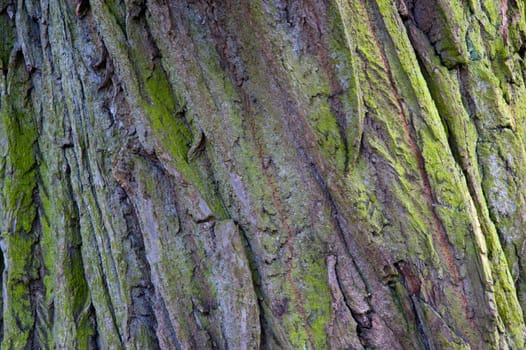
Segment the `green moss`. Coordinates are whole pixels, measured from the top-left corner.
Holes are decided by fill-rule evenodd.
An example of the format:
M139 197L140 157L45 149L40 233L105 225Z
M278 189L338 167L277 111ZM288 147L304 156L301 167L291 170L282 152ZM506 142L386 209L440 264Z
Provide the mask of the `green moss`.
M439 2L438 4L440 16L440 29L443 33L441 41L435 45L440 54L443 63L448 67L452 67L461 64L466 64L468 61L468 54L464 40L467 30L467 22L464 17L463 7L460 2L456 0L445 2Z
M426 320L428 325L433 325L433 329L427 329L426 332L433 332L433 343L435 347L440 349L463 350L467 350L471 349L471 346L465 342L465 340L458 336L454 330L450 329L439 314L428 304L421 302L417 302L417 308ZM427 327L427 325L423 327Z
M107 15L111 18L115 19L116 23L118 24L118 28L124 32L126 31L126 18L127 16L125 3L117 0L108 0L104 2L107 7Z
M476 130L464 108L455 71L451 73L441 66L440 59L429 58L426 68L429 79L426 84L393 2L379 1L366 9L364 3L338 1L337 5L342 21L333 13L334 28L344 25L345 39L341 33L332 32L331 58L342 72L353 72L346 82L349 93L342 96L345 111L349 113L346 141L336 131L338 124L325 99L332 93L322 72L315 72L318 65L313 57L298 57L285 39L290 34L264 32L262 36L272 38L266 53L283 57L282 67L291 70L291 99L309 111L304 115L330 169L341 170L346 155L342 153L344 141L353 146L348 152L358 165L347 178L351 195L341 203L357 202L358 221L377 234L381 232L388 244L395 243L408 248L399 255L425 257L427 268L441 272L448 270L443 265L449 254L472 260L480 259L477 270L486 287L492 284L492 276L505 282L497 282L497 303L508 324L515 325L517 315L503 298L513 298L508 285L510 278L496 269L492 275L486 252L492 252L492 259L502 259L487 213L480 210L482 203L475 146L478 141ZM207 29L191 27L191 51L197 63L166 73L158 66L141 60L142 49L139 45L131 60L121 59L129 53L110 44L109 48L118 52L123 81L131 81L127 94L138 103L132 109L145 118L151 131L145 138L165 153L159 155L166 166L182 175L183 181L191 183L205 196L213 192L198 169L198 163L187 159L187 152L198 125L207 128L206 133L214 142L209 147L228 143L224 150L206 149L212 154L225 153L224 158L212 160L217 171L224 159L236 163L219 175L224 198L238 196L226 179L236 171L243 177L239 182L247 186L248 201L256 217L254 227L261 230L263 237L249 237L274 259L284 241L278 228L276 198L283 203L285 216L305 198L290 191L298 182L283 150L268 140L283 139L286 123L282 123L282 106L275 106L265 78L270 71L260 65L257 56L262 51L251 32L270 21L258 2L251 7L254 17L249 28L243 28L236 34L249 53L242 57L248 67L250 79L244 87L262 99L253 109L269 106L263 113L242 114L244 110L255 106L235 106L253 95L240 97L224 72L216 63L218 58L206 37ZM305 302L307 322L294 311L283 321L295 347L310 347L305 322L311 328L316 347L327 347L322 337L328 302L315 299L315 294L326 295L324 264L313 257L309 261L294 260L294 279ZM459 64L483 62L487 54L476 26L467 36L467 21L460 1L440 2L438 23L444 38L437 46L441 58L449 68ZM481 130L494 125L515 128L514 121L506 116L491 120L480 117L485 113L497 115L507 114L499 89L482 92L489 105L475 104ZM458 300L458 289L450 286L445 293L452 301L448 325L455 330L472 329L465 319L463 304ZM177 263L181 271L161 271L170 277L191 280L191 261L182 252L186 247L181 241L177 257L165 256L159 265ZM370 170L359 159L364 109L369 111L367 135L364 139ZM486 4L488 15L480 15L481 23L489 19L499 21L496 5ZM454 342L441 336L436 337L444 347L463 347L453 333ZM362 185L365 178L378 172L383 176L373 186ZM506 58L506 50L491 43L492 57ZM504 73L486 80L491 87L511 75ZM201 286L196 283L183 292L205 298L198 290ZM206 253L206 241L197 241L195 249L198 256ZM293 306L298 296L290 286L284 289ZM221 211L213 195L206 199L216 213ZM446 231L439 241L434 235L436 223ZM187 91L183 99L170 89L178 81L180 91ZM391 213L394 229L384 228L387 213ZM231 127L220 135L213 134L222 123ZM180 115L183 110L180 100L187 100L188 117ZM472 239L478 248L470 251L466 246ZM383 193L387 199L377 200L376 193ZM268 171L263 169L265 160L271 164ZM483 230L477 228L479 217L483 222ZM295 213L290 217L302 219L302 213ZM210 278L208 269L204 269L204 279ZM469 342L476 337L467 330ZM177 61L166 58L165 66ZM471 3L473 11L481 4ZM422 164L415 159L422 153ZM474 89L474 98L482 95ZM115 35L113 41L125 40ZM478 74L468 67L468 74ZM216 96L210 96L210 91L218 91ZM162 59L170 54L166 48ZM208 325L207 317L203 317L203 324ZM373 155L378 164L372 165ZM428 81L438 81L435 86Z
M9 112L6 105L0 116L2 124L2 128L6 134L8 142L9 161L6 165L6 169L10 174L4 178L3 195L5 202L5 208L11 209L11 219L8 224L13 226L5 229L21 232L30 233L36 213L33 204L33 192L36 186L35 178L36 172L36 167L33 150L36 137L36 132L33 126L31 115L18 112L11 110Z
M9 233L2 236L7 249L4 253L7 260L6 268L8 269L7 278L3 283L5 284L6 298L4 301L4 337L2 343L2 348L13 349L17 349L24 348L29 341L29 337L34 323L34 316L32 310L32 305L29 282L37 277L37 272L33 264L32 257L33 253L32 249L34 242L30 237L23 234L15 234Z
M469 36L468 34L466 37L466 43L469 55L471 61L475 61L480 60L481 57L480 57L479 53L476 48L473 42Z
M13 48L15 41L15 35L14 18L12 21L9 17L7 11L3 11L0 15L0 28L2 28L2 34L0 37L0 68L7 68L9 63L11 52ZM7 7L6 3L1 6Z
M448 126L453 143L469 182L476 201L484 200L476 194L480 192L480 177L478 173L477 156L474 148L477 142L477 136L473 126L462 107L459 88L456 80L452 79L447 71L443 69L433 68L439 66L435 59L431 65L432 58L424 56L422 61L427 72L431 77L428 81L431 91L443 118ZM493 279L492 272L494 263L490 263L485 255L487 253L486 242L491 235L484 237L481 231L476 228L476 222L474 232L476 238L478 255L480 253L480 267L485 276L484 281L486 286L490 286ZM486 203L477 203L479 213L468 211L469 216L474 217L480 214L484 231L485 232L494 230L487 223L489 219L480 209L485 207ZM454 226L459 217L454 217L453 221L448 219L447 211L443 213L441 208L438 213L449 226ZM478 150L480 155L485 160L490 159L489 155ZM463 201L470 200L467 194L459 199ZM450 197L446 202L451 203L454 197ZM469 222L469 217L462 220ZM495 276L500 280L503 276ZM498 295L502 295L501 291L497 291ZM448 85L449 89L441 88ZM509 280L504 275L504 281ZM490 251L495 251L492 249L490 243Z
M344 145L338 131L339 127L337 124L335 117L326 101L320 101L320 103L315 103L313 106L313 112L309 116L313 126L313 130L316 136L319 145L323 152L325 159L331 159L335 164L335 166L343 171L345 164L345 150Z
M77 344L77 349L82 350L87 350L92 349L93 340L96 339L97 333L96 328L92 319L94 316L91 312L86 311L78 315L77 324L77 338L76 336Z
M327 268L323 258L314 256L312 260L306 257L305 262L308 268L295 278L301 278L301 286L305 289L303 301L305 306L305 310L314 343L316 349L327 348L327 336L326 332L328 322L331 316L332 308L330 297L330 292L327 280ZM315 248L311 251L317 251Z
M18 89L24 90L26 85L15 79L23 79L23 73L20 77L13 73L13 80L14 88L9 100L4 94L2 98L2 109L0 113L0 134L7 142L5 170L2 187L1 206L5 216L2 239L5 249L3 253L7 262L6 267L8 272L4 281L6 300L4 300L4 337L1 348L23 348L27 344L29 335L34 323L30 294L29 282L36 279L38 275L33 247L38 239L33 231L33 226L36 216L36 211L33 201L33 197L36 186L36 164L34 156L34 145L36 138L36 132L33 122L32 116L25 106L24 99Z
M524 332L523 315L522 310L518 302L517 297L516 290L512 280L504 254L501 251L496 258L492 260L492 270L496 278L495 291L495 299L497 306L498 314L501 319L506 330L507 337L510 338L509 343L514 345L519 348L524 348L525 344L524 337Z
M449 145L446 138L446 134L432 100L427 93L426 83L418 73L420 69L415 65L416 59L411 56L412 51L403 32L398 30L400 24L393 20L391 5L380 2L378 6L388 32L393 40L394 49L386 49L385 53L396 89L393 93L401 92L402 96L397 97L407 105L405 112L411 119L416 131L416 141L422 155L425 172L432 189L433 208L428 208L429 203L407 196L414 181L404 183L404 173L415 168L415 164L401 162L400 158L392 156L394 147L389 145L389 141L376 142L369 134L368 142L390 164L401 179L390 189L402 203L402 207L406 208L410 222L416 223L418 217L426 218L436 214L445 230L447 240L453 244L453 254L459 254L464 249L469 231L458 228L470 227L473 213L463 204L471 200L463 175L455 163L452 154L448 152ZM469 125L469 120L465 115L459 93L454 84L447 84L448 88L444 89L440 82L455 82L448 76L449 72L440 70L440 62L434 62L430 57L422 57L422 61L430 66L427 73L435 82L438 76L439 85L435 89L431 83L433 96L445 114L445 123L449 128L456 143L461 160L465 160L475 157L474 148L476 134ZM484 254L486 240L490 251L499 252L500 248L496 246L494 234L490 233L485 239L479 230L476 241L479 245L479 253ZM405 139L403 132L395 128L387 118L381 135L390 135L392 140ZM507 289L511 280L493 268L493 274L500 289ZM460 303L448 306L453 314L451 320L462 320L464 311ZM520 329L517 312L507 317L506 323ZM485 101L499 100L493 91L483 89ZM484 77L489 80L488 86L499 86L487 72L482 72ZM438 255L444 260L449 247L438 248ZM417 231L426 229L427 222L424 220L415 226ZM480 269L488 273L491 264L481 263ZM472 175L471 179L476 179L475 168L467 169ZM505 314L512 310L504 305L501 312ZM484 223L484 231L486 235L492 230ZM506 118L507 113L494 113L502 118ZM406 150L401 154L414 154L411 150ZM508 121L502 120L503 125L510 125ZM458 292L449 289L451 296ZM505 296L514 299L511 293ZM416 207L407 203L417 203ZM409 94L412 89L415 95ZM505 108L499 101L498 105ZM426 211L431 209L433 214ZM498 261L506 260L501 257ZM421 90L414 89L421 86ZM466 323L465 328L470 328Z
M324 263L322 259L318 258L318 261L309 261L302 267L297 266L297 270L293 272L291 282L296 286L287 285L286 290L288 297L290 311L284 320L284 324L290 333L290 340L292 348L296 349L311 348L311 340L315 349L327 347L327 337L326 330L327 324L331 315L331 306L330 293L327 281L327 271ZM297 304L301 302L301 307L305 313L305 320ZM301 300L298 300L298 296L301 296Z
M147 102L143 106L151 123L152 130L166 148L175 162L179 165L178 170L190 177L195 177L187 162L186 156L187 156L192 137L181 119L175 106L173 98L171 94L170 87L163 73L160 68L156 68L146 82L145 87L147 94Z
M342 87L348 88L348 91L344 92L340 99L345 109L347 121L346 125L348 152L349 161L356 162L359 157L363 132L365 115L365 109L361 84L364 80L365 62L361 62L357 49L364 50L370 42L367 36L371 34L366 24L365 9L361 6L356 6L351 10L349 1L338 1L335 7L332 3L328 9L328 17L330 22L331 36L331 52L336 53L331 56Z

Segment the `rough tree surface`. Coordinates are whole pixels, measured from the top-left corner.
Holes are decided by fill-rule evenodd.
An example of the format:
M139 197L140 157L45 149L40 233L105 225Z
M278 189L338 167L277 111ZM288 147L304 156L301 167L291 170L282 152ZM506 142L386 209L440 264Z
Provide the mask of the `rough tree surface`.
M0 154L1 339L1 349L525 349L526 269L526 175L525 2L521 0L185 0L0 0L1 61Z

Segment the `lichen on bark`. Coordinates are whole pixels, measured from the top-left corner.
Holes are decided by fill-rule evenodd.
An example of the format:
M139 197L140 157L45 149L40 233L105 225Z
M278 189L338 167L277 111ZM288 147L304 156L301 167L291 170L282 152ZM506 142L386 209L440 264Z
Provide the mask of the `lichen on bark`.
M1 348L118 349L520 349L525 347L525 175L525 5L524 1L388 0L120 1L0 0L1 45L0 152Z

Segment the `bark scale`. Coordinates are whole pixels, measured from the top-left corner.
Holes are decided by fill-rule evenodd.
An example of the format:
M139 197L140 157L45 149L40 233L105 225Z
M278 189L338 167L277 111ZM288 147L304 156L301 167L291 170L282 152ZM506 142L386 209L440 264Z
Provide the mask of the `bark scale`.
M0 231L2 299L1 349L43 348L78 349L258 349L524 349L526 293L524 231L526 224L525 90L526 10L524 1L389 0L256 0L252 1L79 0L1 0L0 9L2 75L0 109Z

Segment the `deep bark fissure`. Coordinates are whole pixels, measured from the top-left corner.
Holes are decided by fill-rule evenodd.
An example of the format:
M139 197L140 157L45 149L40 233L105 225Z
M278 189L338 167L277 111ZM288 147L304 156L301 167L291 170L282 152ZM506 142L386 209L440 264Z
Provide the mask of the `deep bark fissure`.
M352 307L343 288L342 283L338 275L337 270L337 263L336 261L335 270L335 274L337 283L341 293L343 295L343 299L348 310L357 324L357 334L363 346L368 346L367 338L362 336L364 329L369 329L373 326L370 318L369 313L372 313L373 311L369 309L365 315L357 313Z
M159 326L153 308L155 291L151 276L151 268L149 263L146 258L146 252L135 209L131 203L127 203L130 207L130 213L125 216L127 228L128 238L138 260L139 265L143 268L145 279L141 281L141 284L132 287L130 291L132 298L132 304L128 316L129 318L126 327L126 332L128 335L128 342L133 337L136 330L131 327L136 317L143 324L150 328L153 335ZM160 349L158 339L154 338L153 349ZM126 197L121 200L129 202L129 197L125 194ZM124 189L121 190L125 193Z

